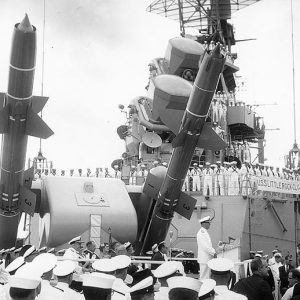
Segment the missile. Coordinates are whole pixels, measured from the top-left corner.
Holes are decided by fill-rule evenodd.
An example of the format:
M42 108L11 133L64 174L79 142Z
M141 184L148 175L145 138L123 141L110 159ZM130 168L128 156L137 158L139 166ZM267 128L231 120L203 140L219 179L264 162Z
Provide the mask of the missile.
M220 150L227 146L225 142L218 136L206 120L211 102L219 80L220 75L223 70L225 62L225 58L220 52L220 45L218 45L209 53L205 53L202 60L199 64L199 70L186 106L180 127L179 132L175 132L176 129L172 130L177 134L172 142L173 150L165 178L158 191L157 199L147 231L144 238L142 250L144 252L148 251L153 244L164 240L166 236L175 211L188 219L191 217L197 199L195 199L181 191L184 181L196 147L204 149ZM151 189L151 194L153 195L153 187L157 186L154 176L148 178L143 191L147 194L147 189ZM165 109L175 109L171 102ZM168 127L168 118L161 115ZM159 114L167 114L162 110ZM170 126L174 123L170 121Z
M14 221L22 210L32 215L34 213L36 198L34 193L30 191L31 183L33 176L33 168L24 171L26 154L28 135L40 138L47 138L54 133L38 115L48 100L48 97L32 96L34 78L36 55L36 28L32 26L26 14L21 23L16 24L14 28L10 60L9 71L8 89L6 93L0 93L0 132L2 136L0 182L0 243L8 244L14 238L15 228L18 224ZM9 224L9 226L14 228L6 228L7 232L10 232L11 238L7 237L4 242L2 238L5 229L3 224ZM11 219L8 223L3 219L8 217Z

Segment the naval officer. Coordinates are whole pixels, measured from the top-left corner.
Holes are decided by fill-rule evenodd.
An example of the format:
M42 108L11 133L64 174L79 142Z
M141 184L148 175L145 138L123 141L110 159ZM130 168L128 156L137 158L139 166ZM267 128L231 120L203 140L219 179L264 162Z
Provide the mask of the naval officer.
M200 280L208 279L210 274L209 269L207 265L207 262L211 259L217 257L216 252L212 245L211 239L207 231L210 227L211 220L210 215L199 220L201 227L197 234L198 256L198 262L200 266Z

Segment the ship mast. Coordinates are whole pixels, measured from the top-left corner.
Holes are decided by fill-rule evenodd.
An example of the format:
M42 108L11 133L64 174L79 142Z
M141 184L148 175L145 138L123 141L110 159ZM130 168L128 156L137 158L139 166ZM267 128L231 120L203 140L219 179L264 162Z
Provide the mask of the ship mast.
M291 25L291 34L292 54L292 83L293 103L293 116L294 136L294 142L293 147L289 152L288 158L286 164L288 168L293 169L298 169L300 165L300 151L297 144L296 135L296 112L295 81L295 67L294 46L294 40L293 11L293 0L290 0Z

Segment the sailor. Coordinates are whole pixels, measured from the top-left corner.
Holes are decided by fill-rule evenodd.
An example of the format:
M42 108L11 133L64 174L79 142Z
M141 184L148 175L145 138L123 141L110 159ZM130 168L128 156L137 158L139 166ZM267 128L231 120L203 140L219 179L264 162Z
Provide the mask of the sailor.
M246 196L248 191L249 180L247 174L248 176L248 171L247 167L245 163L242 163L240 170L238 171L239 175L239 178L241 190L241 194L242 196Z
M148 276L134 285L130 288L130 296L132 300L135 300L154 299L154 290L153 288L154 280L152 276ZM114 298L111 299L114 300Z
M260 163L256 163L254 171L255 171L255 176L259 176L260 177L262 175L260 167Z
M272 252L272 256L269 260L268 263L270 267L272 265L275 264L275 254L278 253L278 249L274 249Z
M110 275L102 274L97 274L93 273L90 275L83 275L83 293L84 297L81 298L84 299L88 300L101 299L114 299L116 298L111 298L112 292L112 287L115 280L115 277Z
M228 195L229 180L230 174L229 168L229 164L226 160L224 163L224 194L227 195Z
M282 263L282 257L281 253L278 252L274 254L275 262L274 264L270 266L270 269L274 278L275 288L275 293L276 297L274 298L278 299L277 296L278 296L279 286L280 277L279 274L279 267L283 266Z
M94 241L88 241L86 244L86 248L83 252L84 258L89 259L99 259L99 256L95 253L96 247L96 245ZM86 262L83 266L83 271L90 271L91 269L91 264L90 262Z
M130 172L130 176L129 183L131 185L136 185L136 181L137 177L136 167L135 166L131 166Z
M83 249L82 244L85 243L81 240L81 236L77 236L68 242L68 244L72 246L64 252L63 259L77 260L82 259L82 258L81 254ZM72 286L76 289L80 290L81 282L81 276L83 272L82 267L78 264L80 263L76 262L76 268L73 275L73 279Z
M225 258L216 258L208 261L208 266L211 271L211 279L216 280L216 287L214 288L215 294L216 292L214 299L231 300L248 300L245 296L236 293L230 290L233 286L235 282L236 278L235 274L231 271L234 267L234 263L232 260Z
M228 195L238 195L239 191L239 180L238 182L239 176L238 171L236 165L237 167L237 163L236 161L232 161L230 164L229 173L230 174L229 179L229 184Z
M58 262L57 266L53 269L53 273L57 278L57 285L54 287L60 291L61 291L61 296L60 298L56 298L56 300L72 300L83 299L82 295L78 293L69 287L72 281L73 273L75 270L77 266L77 264L73 261L67 260L63 260L65 261Z
M142 182L140 183L144 183L147 177L148 173L147 169L146 171L146 166L145 164L141 164L140 167L141 168L137 173L137 177L140 179L138 180Z
M218 161L216 162L217 166L215 170L215 185L214 183L215 189L215 195L225 195L224 188L224 168L221 164L221 161Z
M197 163L193 163L193 167L191 171L190 170L190 175L192 178L192 190L195 191L200 191L200 170L198 169L198 165Z
M267 176L267 174L266 170L265 165L261 163L260 165L261 175L263 176Z
M210 227L211 221L210 215L206 217L202 218L199 221L201 227L197 234L198 257L198 262L200 266L200 275L199 279L201 280L208 279L209 277L209 269L207 265L207 262L214 257L217 257L216 252L212 245L211 239L207 231Z
M100 178L104 178L105 176L105 172L104 174L103 168L100 167L99 169L98 176Z
M123 281L124 281L127 275L127 271L129 266L131 263L131 258L126 255L117 255L111 259L111 263L113 263L115 267L115 277L120 279Z
M119 166L117 165L115 165L113 166L114 170L114 178L119 179L121 179L121 173L119 169Z
M39 293L39 287L41 283L41 276L40 272L37 271L39 270L31 270L31 272L24 273L17 276L18 275L11 276L9 279L9 297L7 293L7 295L6 299L18 300L25 299L31 300L36 299Z
M203 182L204 180L203 187L203 195L206 196L211 195L213 194L212 185L212 181L213 171L210 167L210 163L206 161L205 166L206 167L203 171Z
M275 175L273 169L275 168L272 166L271 165L268 169L267 174L268 172L268 177L274 177Z
M163 300L168 299L168 295L169 289L167 281L170 278L176 276L181 276L181 278L183 278L183 274L179 272L180 264L177 263L179 262L173 261L169 261L160 265L159 267L152 271L154 277L158 278L158 280L161 286L159 289L159 292L155 293L155 300Z
M182 189L184 191L189 191L190 189L190 183L191 171L193 170L188 169L187 172L184 182Z
M179 300L183 299L198 300L198 295L200 288L202 284L199 280L193 278L187 277L172 277L166 280L169 288L169 299L172 300Z
M277 178L281 178L280 170L279 167L276 167L275 171L274 172L274 177Z
M216 284L215 280L211 279L206 279L202 281L202 284L199 290L198 297L199 300L213 300L215 294L214 289L216 285Z

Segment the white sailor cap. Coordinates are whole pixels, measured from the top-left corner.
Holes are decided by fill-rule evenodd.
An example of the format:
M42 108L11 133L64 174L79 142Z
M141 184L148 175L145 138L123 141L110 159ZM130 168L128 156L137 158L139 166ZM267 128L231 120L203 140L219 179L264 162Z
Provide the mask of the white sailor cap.
M20 268L19 268L16 270L15 275L19 277L21 277L25 276L29 273L32 273L40 277L43 275L43 271L40 266L32 262L31 262L23 264Z
M143 164L141 164L140 167L147 167Z
M47 250L47 249L46 245L45 247L40 247L42 248L38 249L38 253L42 252L43 251Z
M193 166L198 166L198 164L197 163L193 163Z
M14 252L15 253L19 253L21 251L22 247L17 248Z
M232 260L225 258L215 258L210 260L209 260L207 264L209 268L210 268L212 273L217 274L224 274L231 270L234 266L234 262Z
M133 294L138 293L147 288L153 285L153 277L151 276L149 276L144 279L138 282L138 283L131 287L130 292L130 294Z
M211 168L212 166L213 168L218 166L215 164L211 164Z
M55 252L55 248L52 248L48 250L47 253L54 253Z
M198 295L199 299L206 299L209 295L214 289L216 285L216 281L212 279L206 279L202 281L202 284L199 291Z
M205 164L206 166L210 166L210 162L206 162Z
M200 280L189 277L183 276L182 277L176 276L177 277L172 277L168 279L167 278L167 283L170 290L176 288L184 288L192 290L197 292L198 293L200 288L202 284Z
M151 248L153 252L158 248L158 244L156 242Z
M274 257L278 257L282 258L282 254L279 252L278 252L274 254Z
M275 249L271 252L273 253L277 253L278 251L278 249Z
M17 247L13 247L8 250L9 252L13 252L16 248Z
M27 249L23 255L24 259L25 258L29 256L34 253L36 249L34 245L33 245Z
M53 274L57 276L66 276L74 272L75 269L77 265L76 262L68 260L66 260L58 262L57 266L53 269Z
M203 164L199 164L199 167L203 167Z
M117 168L118 168L118 165L115 165L112 167Z
M257 252L256 254L255 252L255 257L257 257L261 258L263 256L261 254Z
M152 251L148 251L147 250L146 255L153 255L154 252Z
M123 269L128 267L131 263L131 258L126 255L118 255L112 258L111 257L111 262L115 267L115 269Z
M76 242L81 243L85 243L81 240L81 236L78 236L74 238L67 243L71 245L74 244Z
M221 164L221 161L216 161L217 164Z
M153 164L158 164L158 161L154 161Z
M16 270L20 267L25 263L24 259L25 258L21 256L19 257L18 257L14 260L6 267L5 271L10 272L12 272Z
M58 256L59 255L62 254L67 250L65 249L61 249L57 251Z
M92 266L93 268L94 269L100 272L112 272L116 270L116 267L112 259L108 259L104 258L104 259L97 260L93 262Z
M129 241L125 243L124 242L124 246L126 249L132 245Z
M211 221L211 217L209 216L208 216L201 218L199 221L200 225L202 223L208 222L209 224Z
M163 166L167 166L167 162L163 162L162 164Z
M43 273L49 272L51 270L56 266L57 262L57 258L54 254L48 253L42 253L34 258L32 262L38 265L42 269Z
M98 273L99 274L94 273L90 274L85 274L81 276L82 278L82 282L83 286L92 287L103 289L111 289L114 282L116 278L114 278L116 277L111 275Z
M36 289L41 282L41 278L39 275L39 273L36 273L33 271L29 272L25 273L27 274L17 275L11 276L9 279L9 286L14 288L27 289L33 290Z
M238 163L236 161L232 161L231 163L232 165L236 165Z
M156 269L152 271L153 275L157 278L161 278L169 276L177 272L179 268L178 263L177 261L168 261L162 264Z

